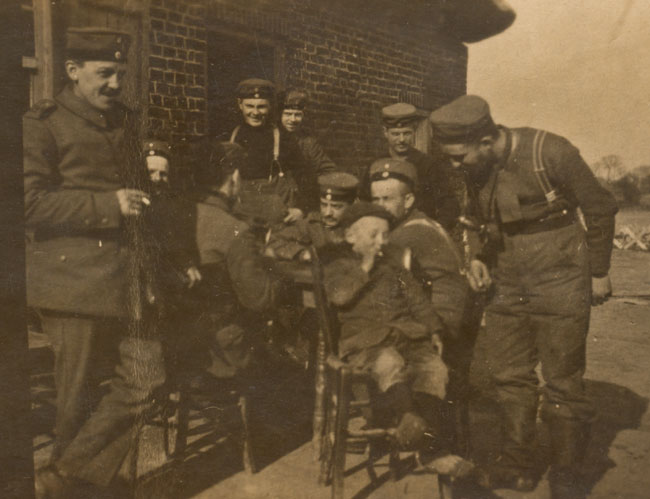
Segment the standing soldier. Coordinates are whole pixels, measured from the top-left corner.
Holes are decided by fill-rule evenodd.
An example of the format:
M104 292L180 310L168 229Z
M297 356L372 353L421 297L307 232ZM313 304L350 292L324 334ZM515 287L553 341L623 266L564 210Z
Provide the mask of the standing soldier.
M415 139L415 126L419 119L416 108L412 105L404 103L398 103L382 108L383 133L387 141L389 157L398 160L407 161L416 167L418 179L418 188L415 194L417 208L426 215L440 223L447 230L453 229L460 211L458 201L449 181L450 173L446 162L441 158L436 158L419 151L414 147Z
M127 144L125 131L134 121L133 113L118 102L130 39L128 34L97 28L70 28L67 34L65 70L70 84L53 100L41 101L24 116L24 172L27 239L27 292L29 305L39 310L44 332L49 335L55 354L55 382L57 391L56 436L50 465L36 473L36 497L73 497L72 484L82 482L104 487L110 484L133 444L133 426L150 407L154 392L165 380L160 342L156 339L136 337L129 321L129 262L135 261L124 230L126 226L135 227L150 199L144 191L124 187L133 181L128 153L139 159L139 144ZM98 394L99 365L108 363L118 358L110 392L102 398L94 412L89 413ZM129 130L129 137L138 137L134 130Z
M579 482L579 466L587 444L595 409L585 393L583 378L586 358L586 342L591 304L603 303L612 292L608 274L617 206L613 196L601 187L575 147L562 137L532 128L510 128L494 125L487 102L476 96L463 96L433 112L430 117L434 135L454 167L464 169L471 206L484 235L485 247L471 262L468 277L474 290L485 290L493 285L492 296L485 309L485 340L489 367L503 411L503 437L501 455L487 481L488 486L530 490L535 487L531 449L534 441L538 382L534 367L540 361L545 384L541 413L550 428L552 459L549 477L553 499L585 497L586 492ZM576 211L581 208L587 230L580 224Z
M241 169L242 189L240 196L242 212L247 216L260 218L273 224L280 221L293 222L302 217L307 211L308 202L309 180L297 142L293 137L282 133L274 123L271 115L275 89L270 81L252 78L240 82L237 88L238 106L242 114L242 123L233 130L230 142L239 144L246 150L248 157L246 165Z

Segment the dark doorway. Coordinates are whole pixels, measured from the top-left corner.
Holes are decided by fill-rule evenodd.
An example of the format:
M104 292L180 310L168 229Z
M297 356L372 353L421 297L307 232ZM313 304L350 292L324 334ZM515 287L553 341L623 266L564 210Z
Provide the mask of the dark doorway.
M236 103L235 88L240 81L247 78L261 78L274 80L274 73L275 47L256 40L248 39L215 32L208 32L208 128L211 136L224 140L228 140L233 129L239 122L239 113Z

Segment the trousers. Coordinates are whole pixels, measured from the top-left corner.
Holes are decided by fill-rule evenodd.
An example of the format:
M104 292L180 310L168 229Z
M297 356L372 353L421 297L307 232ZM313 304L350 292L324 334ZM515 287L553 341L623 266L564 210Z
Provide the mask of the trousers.
M161 342L157 339L129 333L129 323L113 318L101 318L41 311L43 331L50 337L55 356L55 382L57 393L56 421L55 426L56 437L51 461L63 475L76 478L102 486L108 486L116 475L129 452L137 441L138 432L148 411L153 409L155 393L165 384L165 369ZM100 392L100 384L111 372L106 394Z
M566 227L534 234L504 236L504 250L499 254L493 274L495 285L494 296L485 309L485 324L484 337L487 366L504 413L506 431L503 455L515 465L529 462L531 440L534 436L535 417L538 398L538 379L534 368L540 363L545 384L542 411L559 417L586 422L594 418L594 406L586 395L583 381L586 359L586 340L589 324L591 300L591 279L584 231L578 222Z

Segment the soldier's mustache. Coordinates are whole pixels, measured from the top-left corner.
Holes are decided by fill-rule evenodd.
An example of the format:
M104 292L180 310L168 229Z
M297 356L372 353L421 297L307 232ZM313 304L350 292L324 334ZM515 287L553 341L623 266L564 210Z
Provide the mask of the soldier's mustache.
M101 91L101 94L108 97L116 97L120 95L121 91L122 90L119 90L105 89Z

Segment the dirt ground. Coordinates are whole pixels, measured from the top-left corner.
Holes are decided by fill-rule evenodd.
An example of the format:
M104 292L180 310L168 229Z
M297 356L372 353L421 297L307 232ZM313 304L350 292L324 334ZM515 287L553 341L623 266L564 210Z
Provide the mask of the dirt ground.
M650 497L650 413L647 408L650 395L650 252L614 250L611 273L615 296L605 304L592 310L591 327L588 339L588 365L585 377L588 392L596 402L599 413L588 452L586 471L591 490L589 497L596 499L638 499ZM260 415L264 422L275 422L262 428L264 433L256 449L260 471L252 476L243 472L240 452L227 439L202 430L205 420L197 420L193 423L198 435L194 440L191 453L180 471L164 466L164 456L155 445L142 440L148 449L141 453L141 469L151 477L139 489L139 497L262 498L305 498L314 499L330 497L330 490L317 485L318 465L313 462L309 436L309 404L304 402L311 387L299 384L291 373L285 373L283 384L263 397L276 403L265 406L268 413ZM386 463L382 461L377 465L378 485L371 486L365 468L357 465L361 457L351 455L348 460L349 473L345 480L346 498L439 498L436 476L414 472L395 482L389 481ZM496 453L497 423L493 406L487 396L477 396L472 404L471 427L475 453L487 460ZM37 461L43 461L48 449L46 429L52 414L37 411L38 435L35 439ZM549 497L548 483L543 479L533 493L523 494L507 491L496 491L492 497L545 499ZM617 224L650 225L650 212L624 211L617 218ZM539 462L543 463L548 452L546 429L540 423L539 428ZM152 441L160 438L156 430L150 430L148 438ZM475 362L480 363L481 351L476 351Z

